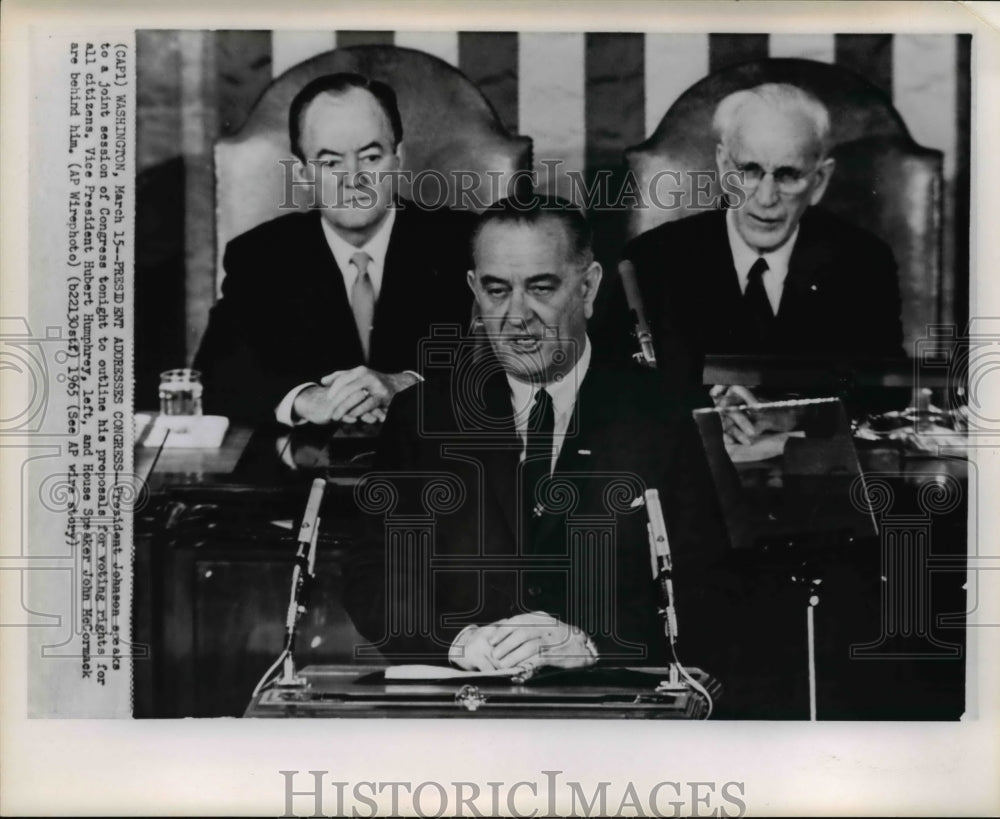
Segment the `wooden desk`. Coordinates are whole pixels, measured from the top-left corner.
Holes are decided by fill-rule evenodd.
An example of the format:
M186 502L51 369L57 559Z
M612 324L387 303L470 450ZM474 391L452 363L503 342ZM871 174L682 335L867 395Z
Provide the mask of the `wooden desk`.
M136 450L136 472L146 476L151 501L135 517L134 609L134 639L151 647L151 660L134 663L135 716L241 716L255 683L281 648L292 561L296 548L292 524L300 517L315 469L299 469L281 457L294 446L285 429L230 427L219 450L186 449ZM314 599L319 601L302 621L300 645L304 662L353 663L353 647L366 644L341 606L341 560L345 547L358 537L359 523L352 496L353 486L367 467L357 456L373 449L372 437L341 436L324 448L328 461L320 467L330 483L324 503ZM329 436L308 430L293 443L315 461L316 442Z
M213 476L228 476L233 472L253 434L251 426L230 425L220 448L203 449L154 447L139 446L135 449L134 470L153 492L170 485L201 483Z

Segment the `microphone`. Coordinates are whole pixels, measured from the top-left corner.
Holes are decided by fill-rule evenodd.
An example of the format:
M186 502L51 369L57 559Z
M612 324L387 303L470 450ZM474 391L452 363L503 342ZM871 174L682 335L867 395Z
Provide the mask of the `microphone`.
M292 576L290 599L286 617L286 637L285 646L278 658L261 678L254 690L253 697L257 696L279 666L283 669L274 685L284 688L302 688L307 686L307 682L297 674L294 661L294 654L298 622L305 610L308 591L315 574L315 563L320 523L319 513L327 482L322 478L316 478L312 484L297 538L298 544Z
M319 529L319 512L326 486L325 480L317 477L312 484L298 534L298 545L292 579L292 591L286 621L289 639L294 641L294 631L298 620L305 607L303 597L306 587L306 581L315 577L314 567L317 541Z
M619 262L618 272L623 284L625 295L635 326L634 332L640 347L640 351L634 354L634 358L640 363L652 368L657 366L652 334L646 319L642 299L639 288L634 264L629 259L624 259Z
M659 612L664 621L665 634L672 648L676 645L677 631L677 624L672 577L673 568L670 548L658 490L650 488L644 492L645 503L649 520L647 528L649 538L651 565L653 579L659 584L660 598Z
M313 563L315 556L315 548L318 531L318 517L326 486L325 480L317 477L312 484L303 516L298 537L299 550L295 559L300 560L304 555L306 548L310 551L308 566L309 575L313 576Z

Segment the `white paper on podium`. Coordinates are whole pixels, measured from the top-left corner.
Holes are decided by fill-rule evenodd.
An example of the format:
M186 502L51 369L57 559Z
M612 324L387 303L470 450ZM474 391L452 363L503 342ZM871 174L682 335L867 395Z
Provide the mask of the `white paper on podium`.
M394 665L386 668L384 674L386 680L435 680L439 679L495 677L500 676L511 676L523 672L523 668L515 667L490 671L469 671L458 669L448 666L438 666L422 664Z

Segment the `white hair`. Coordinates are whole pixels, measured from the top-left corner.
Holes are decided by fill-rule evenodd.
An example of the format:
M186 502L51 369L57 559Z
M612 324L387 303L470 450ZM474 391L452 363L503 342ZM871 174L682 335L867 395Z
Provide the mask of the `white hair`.
M732 93L721 100L714 113L712 126L718 140L726 149L730 148L744 111L750 106L763 106L775 112L795 113L804 117L812 127L820 155L824 158L829 148L830 119L826 106L812 94L795 85L780 83L767 83Z

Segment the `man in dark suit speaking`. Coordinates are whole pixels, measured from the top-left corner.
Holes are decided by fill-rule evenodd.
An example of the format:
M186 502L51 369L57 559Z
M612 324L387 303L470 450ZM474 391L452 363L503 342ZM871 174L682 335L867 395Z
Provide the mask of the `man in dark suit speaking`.
M289 113L289 139L297 161L293 170L297 184L315 184L321 208L281 216L236 238L226 247L222 298L214 308L194 366L203 372L205 410L251 421L275 419L286 424L379 421L394 395L416 381L417 345L435 323L468 324L471 301L462 280L468 268L468 236L473 216L448 210L429 211L394 197L392 173L400 168L403 128L394 92L389 86L352 73L323 76L306 85L292 101Z
M872 234L818 209L834 170L834 160L828 155L829 115L822 103L804 90L788 84L767 84L733 93L720 102L714 116L717 168L730 199L728 209L708 211L662 225L635 238L622 254L634 263L646 312L658 351L658 365L678 375L700 379L704 354L807 356L844 360L900 356L902 339L896 266L890 249ZM619 292L615 309L623 310L624 299Z
M642 491L653 486L661 493L672 552L685 663L696 662L717 623L703 613L713 593L705 578L726 550L705 458L686 403L646 370L600 369L586 331L602 269L593 256L588 226L579 212L563 200L533 197L499 202L482 215L473 239L474 268L467 277L481 312L481 337L427 351L442 370L393 402L380 438L376 470L361 483L356 498L374 527L372 539L352 551L346 571L345 603L360 631L393 661L450 661L464 669L492 670L534 666L581 667L599 662L623 664L664 661L667 650L651 568Z

